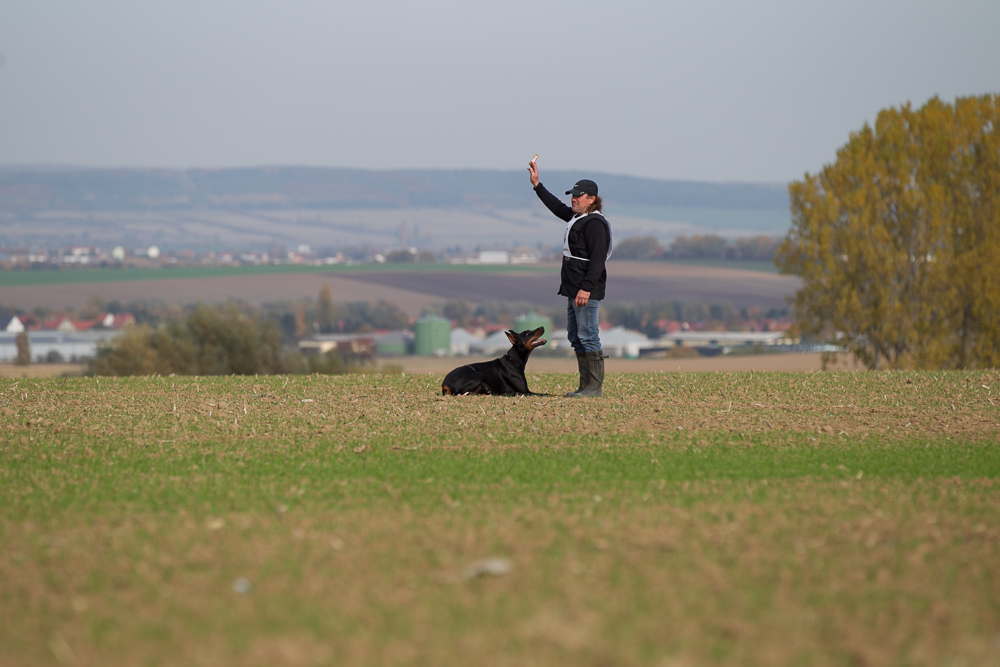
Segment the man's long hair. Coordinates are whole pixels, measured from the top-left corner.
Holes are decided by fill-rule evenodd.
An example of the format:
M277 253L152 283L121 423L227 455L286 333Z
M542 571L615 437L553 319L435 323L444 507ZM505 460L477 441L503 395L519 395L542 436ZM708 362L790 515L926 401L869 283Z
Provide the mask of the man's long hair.
M595 195L594 201L591 205L586 212L589 213L595 212L595 211L603 213L603 204L602 200L600 196Z

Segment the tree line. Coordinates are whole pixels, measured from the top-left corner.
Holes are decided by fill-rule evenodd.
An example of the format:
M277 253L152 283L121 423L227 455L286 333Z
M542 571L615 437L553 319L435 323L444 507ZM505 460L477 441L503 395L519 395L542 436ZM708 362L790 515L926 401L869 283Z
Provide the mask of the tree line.
M710 330L742 330L749 321L762 328L789 318L788 308L739 307L725 302L656 301L646 303L611 301L602 303L601 320L615 326L620 326L640 332L654 339L665 334L670 323L689 323ZM505 302L474 305L461 300L452 300L428 309L427 312L447 318L460 327L471 329L496 324L512 327L522 314L533 312L548 318L556 328L565 328L567 316L565 305L539 308L527 303Z
M184 375L236 375L317 373L332 374L347 372L347 365L336 351L323 355L306 355L283 343L281 333L273 320L248 315L232 304L217 308L200 303L192 312L157 327L141 324L129 326L107 345L99 347L96 357L89 362L87 374L100 376L169 374Z
M772 261L781 239L763 235L739 238L731 242L723 237L715 234L678 236L666 247L662 246L655 237L634 237L616 241L614 249L614 258L620 260L634 260L645 261L675 259L741 260L750 261Z
M1000 94L958 98L952 105L934 97L918 110L908 104L880 111L873 125L865 124L838 152L834 163L789 185L793 226L778 250L775 261L783 273L802 276L802 287L795 296L795 323L803 334L834 341L871 368L994 368L1000 365Z
M88 362L88 375L179 375L330 374L373 370L370 359L333 350L324 355L300 352L296 342L315 334L354 333L409 329L412 323L409 317L394 304L382 301L335 304L328 286L322 287L317 299L255 307L233 302L220 305L199 304L184 308L150 304L134 309L138 320L98 349L96 357ZM711 328L737 328L749 318L763 321L787 316L786 311L739 308L723 303L660 302L645 304L608 304L602 313L606 321L640 331L654 337L664 334L665 321L700 323ZM531 304L510 302L477 304L456 300L443 303L426 311L446 317L462 327L514 326L518 317L536 309ZM554 307L537 311L552 320L554 327L566 327L565 307ZM31 363L25 336L24 363Z

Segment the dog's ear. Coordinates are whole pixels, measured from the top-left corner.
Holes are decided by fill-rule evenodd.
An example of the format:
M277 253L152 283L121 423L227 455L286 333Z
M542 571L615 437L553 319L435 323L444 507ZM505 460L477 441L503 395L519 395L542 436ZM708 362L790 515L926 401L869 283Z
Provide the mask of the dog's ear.
M516 345L517 343L516 333L512 330L508 330L504 332L512 345Z

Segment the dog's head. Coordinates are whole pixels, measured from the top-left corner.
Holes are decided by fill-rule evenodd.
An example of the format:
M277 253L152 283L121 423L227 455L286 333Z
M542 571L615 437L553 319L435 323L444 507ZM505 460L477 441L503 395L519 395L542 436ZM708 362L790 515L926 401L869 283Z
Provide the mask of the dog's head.
M546 339L540 337L544 334L544 326L533 330L527 330L517 333L512 330L508 330L505 332L512 345L529 353L535 348L546 344Z

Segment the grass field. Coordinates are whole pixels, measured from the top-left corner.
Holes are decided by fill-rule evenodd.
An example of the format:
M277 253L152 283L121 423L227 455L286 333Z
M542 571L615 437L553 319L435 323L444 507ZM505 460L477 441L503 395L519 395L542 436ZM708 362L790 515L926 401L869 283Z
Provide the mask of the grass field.
M289 274L348 274L362 272L415 272L426 271L458 273L529 273L533 272L550 273L554 272L553 268L534 265L467 265L437 264L383 264L367 263L355 265L338 264L317 266L292 264L183 267L145 268L89 268L54 270L34 270L0 271L0 287L13 287L78 284L90 284L177 279L193 280L242 276L271 276ZM754 267L759 263L734 263L734 268Z
M1000 373L609 373L604 399L580 401L559 397L441 397L437 375L302 377L0 379L0 665L722 665L983 665L1000 663L1000 395ZM572 377L545 373L533 382L534 391L565 392Z

